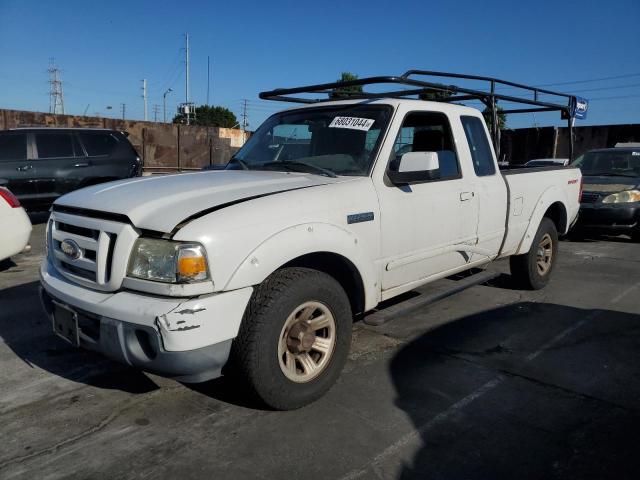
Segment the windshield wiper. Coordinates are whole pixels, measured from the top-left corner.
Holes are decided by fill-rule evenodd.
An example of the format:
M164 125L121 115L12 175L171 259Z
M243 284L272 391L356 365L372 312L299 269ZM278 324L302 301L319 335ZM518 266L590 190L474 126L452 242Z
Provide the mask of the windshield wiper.
M232 163L238 163L244 171L245 170L250 170L247 164L242 160L234 156L233 155L227 165L231 164Z
M295 161L279 161L277 162L269 162L262 165L262 167L273 167L282 166L290 169L293 171L303 172L304 173L314 173L334 178L338 177L333 171L311 164L303 162ZM302 170L298 167L302 167L305 169ZM308 171L312 170L311 172Z

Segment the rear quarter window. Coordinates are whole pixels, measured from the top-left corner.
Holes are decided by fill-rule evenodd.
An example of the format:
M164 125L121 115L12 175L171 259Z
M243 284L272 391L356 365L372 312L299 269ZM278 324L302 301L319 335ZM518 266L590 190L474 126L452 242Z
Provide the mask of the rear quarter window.
M117 145L118 141L111 133L80 133L79 136L84 146L88 156L94 156L109 155Z
M471 154L474 169L476 176L488 176L496 173L495 165L491 151L491 148L481 118L470 116L462 116L461 120L468 143Z
M0 136L0 161L25 160L27 157L27 151L26 134L4 134Z

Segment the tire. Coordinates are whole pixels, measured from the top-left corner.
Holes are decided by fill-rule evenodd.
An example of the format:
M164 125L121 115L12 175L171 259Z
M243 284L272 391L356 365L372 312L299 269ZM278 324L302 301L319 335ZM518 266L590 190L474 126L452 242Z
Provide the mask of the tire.
M352 313L348 298L342 287L333 277L315 270L304 268L285 268L274 273L255 289L244 316L239 333L232 345L231 366L249 392L267 407L278 410L289 410L299 408L316 400L328 391L338 378L346 361L350 346L352 329Z
M541 222L528 253L510 257L510 268L512 277L518 286L527 289L538 290L546 286L551 276L558 254L558 236L556 227L551 219L544 217Z
M640 227L637 227L636 230L633 231L630 236L631 237L631 241L636 243L640 243Z

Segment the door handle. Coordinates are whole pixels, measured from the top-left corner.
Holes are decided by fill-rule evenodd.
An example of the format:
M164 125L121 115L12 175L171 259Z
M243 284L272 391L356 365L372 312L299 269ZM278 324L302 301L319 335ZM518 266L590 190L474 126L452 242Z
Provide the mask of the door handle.
M89 163L87 162L80 162L82 163L77 163L73 166L76 167L88 167L89 165Z
M467 201L473 198L475 194L474 192L461 192L460 195L460 201Z
M16 167L16 170L19 171L26 171L31 169L34 167L31 165L23 165L25 166Z

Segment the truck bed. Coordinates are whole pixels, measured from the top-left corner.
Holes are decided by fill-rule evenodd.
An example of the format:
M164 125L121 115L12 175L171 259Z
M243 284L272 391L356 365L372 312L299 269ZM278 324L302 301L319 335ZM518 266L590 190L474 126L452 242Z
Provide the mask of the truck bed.
M500 256L505 256L524 253L530 248L531 242L541 219L550 207L559 216L561 225L558 229L558 235L566 234L570 226L577 216L579 209L579 200L581 180L580 170L576 168L560 166L550 166L548 167L532 167L511 169L501 172L506 183L508 196L506 226L507 230L501 251ZM558 203L558 198L562 201L564 206Z

